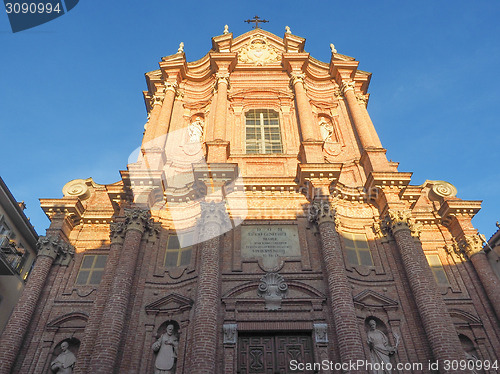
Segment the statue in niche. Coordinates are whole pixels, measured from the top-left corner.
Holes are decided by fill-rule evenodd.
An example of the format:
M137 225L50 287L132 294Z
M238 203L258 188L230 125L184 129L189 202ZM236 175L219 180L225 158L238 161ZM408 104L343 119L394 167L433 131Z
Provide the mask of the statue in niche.
M367 340L370 350L370 357L372 364L380 364L383 369L379 370L373 370L371 374L391 374L391 370L386 367L390 362L390 357L396 353L399 342L399 336L394 335L396 342L396 346L391 346L386 335L377 328L377 323L373 318L368 321L369 328L367 335L368 339Z
M196 120L188 125L188 129L189 143L200 143L202 142L203 130L203 122L201 118L197 116Z
M69 344L67 341L63 341L60 346L62 351L50 365L52 372L59 374L72 374L74 365L75 365L76 359L75 355L69 350Z
M331 123L324 118L321 118L319 125L320 127L321 137L324 142L331 141L331 135L332 137L334 131L333 126Z
M175 374L176 368L177 355L178 343L178 339L175 333L175 328L173 324L169 324L166 329L166 330L160 337L152 346L153 351L156 353L155 368L154 374Z

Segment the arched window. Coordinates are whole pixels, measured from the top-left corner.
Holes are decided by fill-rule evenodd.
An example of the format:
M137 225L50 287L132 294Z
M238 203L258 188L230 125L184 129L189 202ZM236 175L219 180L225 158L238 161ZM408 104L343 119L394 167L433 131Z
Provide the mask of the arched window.
M260 154L283 153L279 120L279 114L275 111L271 109L252 109L247 112L245 117L246 143L246 154Z

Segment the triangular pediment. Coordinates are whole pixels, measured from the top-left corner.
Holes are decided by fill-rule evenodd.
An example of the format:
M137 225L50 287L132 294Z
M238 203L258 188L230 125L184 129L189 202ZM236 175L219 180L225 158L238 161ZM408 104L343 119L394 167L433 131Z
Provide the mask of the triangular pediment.
M178 294L172 293L150 304L145 307L146 313L151 314L176 314L181 313L192 308L193 300L187 297Z
M363 308L373 308L394 309L398 308L398 302L376 292L371 290L365 290L354 297L354 302L356 306Z

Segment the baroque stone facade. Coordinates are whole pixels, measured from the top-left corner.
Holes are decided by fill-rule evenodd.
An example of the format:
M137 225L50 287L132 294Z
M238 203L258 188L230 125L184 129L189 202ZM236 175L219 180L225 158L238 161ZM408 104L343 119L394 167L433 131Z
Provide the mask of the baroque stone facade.
M445 367L446 360L496 360L500 353L500 284L482 248L482 241L470 221L480 208L480 202L458 199L456 188L444 181L427 181L421 185L411 185L411 173L398 171L398 164L388 160L367 111L369 73L357 69L359 62L332 49L330 62L318 61L305 52L305 40L287 30L282 38L258 28L235 38L226 27L223 34L212 38L212 48L200 61L186 62L183 42L176 54L162 58L159 69L146 74L147 90L143 92L149 116L137 162L130 163L119 182L103 186L90 179L73 180L64 186L62 199L41 199L42 207L52 221L26 289L31 292L18 304L24 318L12 318L0 340L0 373L49 373L51 364L65 356L77 358L65 371L75 373L226 373L288 373L299 364L366 362L354 372L369 373L368 363L415 364L398 372L432 373L428 363L439 361L439 372L460 373L467 371ZM318 367L320 373L341 372L342 366ZM292 372L313 373L306 368Z

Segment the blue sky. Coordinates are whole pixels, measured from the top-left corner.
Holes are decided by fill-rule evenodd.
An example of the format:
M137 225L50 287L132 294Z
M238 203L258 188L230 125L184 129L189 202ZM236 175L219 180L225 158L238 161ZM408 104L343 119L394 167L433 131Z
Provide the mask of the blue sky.
M28 206L27 213L39 234L44 234L49 222L40 208L38 198L58 198L65 183L72 179L93 177L97 183L112 183L120 180L119 170L125 169L130 152L140 145L146 113L141 91L147 89L143 73L156 69L160 57L176 53L180 41L184 42L188 62L200 59L211 47L211 37L221 34L226 23L235 37L251 29L242 21L257 14L271 21L262 27L282 37L287 24L294 34L306 38L306 51L319 60L328 62L330 57L329 43L334 43L339 52L360 60L360 69L373 72L368 109L389 158L400 163L399 171L413 171L412 185L420 185L426 180L445 180L455 185L461 199L483 200L483 207L473 221L476 227L489 238L496 230L495 221L500 220L500 135L498 121L500 114L500 22L500 2L496 1L319 1L223 1L211 2L158 0L138 1L109 1L83 0L69 13L44 25L15 34L11 32L6 13L0 16L0 113L1 159L0 174L18 200L24 200Z

